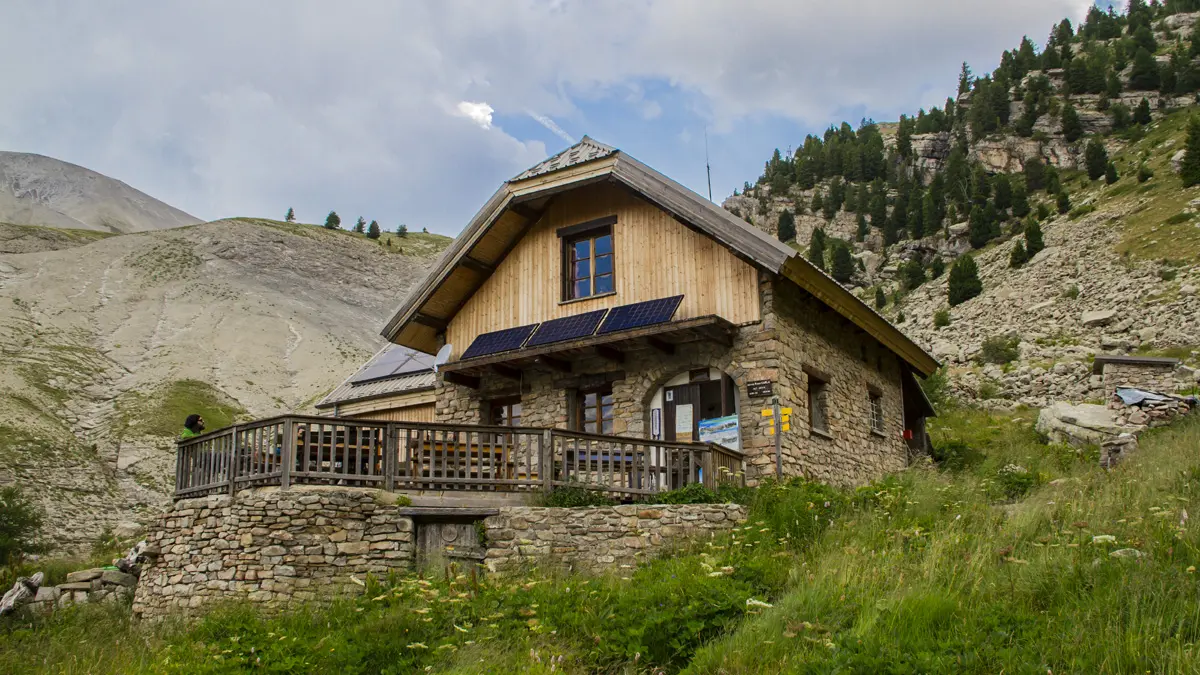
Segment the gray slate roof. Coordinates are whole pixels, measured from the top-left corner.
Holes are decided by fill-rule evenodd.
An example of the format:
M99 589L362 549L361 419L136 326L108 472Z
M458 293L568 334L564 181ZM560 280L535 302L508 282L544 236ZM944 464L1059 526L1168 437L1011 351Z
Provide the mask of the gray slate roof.
M377 353L361 367L315 406L319 409L331 408L335 405L372 399L403 393L431 389L436 385L436 376L433 370L433 356L395 345L388 345ZM407 365L397 375L364 380L364 376L369 377L373 367L385 360L398 365ZM411 364L405 364L403 357L408 355L411 359Z
M580 142L564 150L537 164L511 179L511 181L520 181L559 170L590 161L606 157L617 151L615 148L596 141L585 135Z

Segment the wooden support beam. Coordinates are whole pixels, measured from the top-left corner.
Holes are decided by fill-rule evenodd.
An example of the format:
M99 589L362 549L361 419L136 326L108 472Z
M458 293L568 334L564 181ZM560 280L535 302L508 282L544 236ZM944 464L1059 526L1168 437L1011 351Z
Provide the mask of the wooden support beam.
M468 387L474 389L479 389L481 382L480 378L459 373L451 372L444 372L443 377L446 381L455 384Z
M596 346L595 351L597 355L604 359L614 363L621 364L625 363L625 357L624 353L617 349L609 346L602 346Z
M485 276L490 276L495 270L494 266L488 264L469 256L465 256L461 261L460 264L464 267Z
M520 380L522 375L521 370L500 364L495 364L491 366L492 372L509 379Z
M572 371L571 365L569 362L548 356L538 356L536 362L558 372L569 373Z
M654 349L666 355L670 356L675 354L675 345L653 337L649 337L647 340L648 344Z
M517 203L509 205L509 210L525 218L531 223L535 222L540 219L542 212L532 208L524 204Z
M413 318L414 322L424 325L439 331L445 331L448 325L447 321L421 313L417 313Z

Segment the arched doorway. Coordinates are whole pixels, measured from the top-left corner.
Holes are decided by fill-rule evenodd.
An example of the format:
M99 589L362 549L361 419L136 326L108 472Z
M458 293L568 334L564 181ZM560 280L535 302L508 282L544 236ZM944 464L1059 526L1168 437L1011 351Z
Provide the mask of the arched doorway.
M732 378L717 368L700 368L683 372L670 379L654 393L650 403L651 413L651 437L658 440L679 441L700 441L703 426L706 438L719 429L722 444L735 450L740 450L739 407L736 385Z

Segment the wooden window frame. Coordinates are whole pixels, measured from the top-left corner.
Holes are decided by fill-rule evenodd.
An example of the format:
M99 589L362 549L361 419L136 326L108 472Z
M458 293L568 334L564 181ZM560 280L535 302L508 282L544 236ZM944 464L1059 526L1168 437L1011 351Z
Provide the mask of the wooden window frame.
M804 368L808 377L807 398L809 410L809 421L810 435L817 436L828 439L833 438L829 427L829 404L828 397L831 384L831 380L827 375L809 368ZM820 411L820 423L818 426L818 411Z
M513 406L522 406L522 401L520 396L511 396L491 399L485 402L487 414L487 420L486 424L490 426L500 426L519 427L520 424L512 425L512 410ZM498 408L505 408L504 418L506 423L498 423L495 418L495 414ZM523 420L523 408L518 418Z
M616 294L615 233L616 216L610 216L558 229L557 234L561 242L561 302L565 303L587 300ZM586 278L589 284L589 293L585 295L576 295L576 283L582 280L586 277L576 277L574 253L576 244L589 239L589 274ZM595 252L595 240L604 236L609 236L612 250L608 253L597 256ZM596 261L598 257L608 257L610 261L610 272L599 276L596 272ZM600 293L595 292L597 277L608 276L611 280L611 289Z
M615 401L613 401L613 387L611 382L596 386L577 390L574 396L573 425L575 431L605 435L612 435L612 426L615 419ZM585 427L588 423L586 411L594 407L596 411L596 417L593 422L596 426L595 431L587 431ZM603 410L605 406L603 399L607 396L610 400L610 411L608 417L604 417ZM587 403L588 395L595 395L595 405L590 407ZM608 432L604 432L604 424L607 420L611 428Z
M884 436L886 428L884 417L883 400L882 392L872 386L868 391L868 408L870 429L871 433L877 436Z

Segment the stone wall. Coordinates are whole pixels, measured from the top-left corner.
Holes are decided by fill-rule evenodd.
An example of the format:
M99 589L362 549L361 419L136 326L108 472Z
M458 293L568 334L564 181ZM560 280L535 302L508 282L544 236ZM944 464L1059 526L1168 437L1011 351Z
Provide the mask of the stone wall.
M776 285L775 313L781 345L778 360L781 365L778 390L782 405L792 408L792 431L782 438L785 472L840 485L858 484L904 468L908 461L908 448L903 439L904 426L901 364L899 359L872 337L792 283L783 280ZM827 435L811 429L808 389L815 377L826 381ZM873 430L870 421L870 395L874 392L882 397L884 426L882 434Z
M501 509L501 514L484 519L488 549L484 563L489 571L501 573L521 570L534 565L549 565L573 571L602 573L631 568L686 538L709 536L716 532L730 529L747 518L745 508L738 505L699 504L695 505L626 505L611 507L576 508L514 507Z
M1103 368L1103 384L1105 396L1110 396L1119 387L1130 387L1163 394L1173 394L1177 388L1174 365L1127 364L1119 363L1104 363Z
M749 381L766 380L773 382L784 406L793 408L792 432L784 437L784 469L786 475L802 475L843 485L865 482L906 466L907 448L903 441L903 409L900 361L877 341L790 281L764 279L759 288L763 322L737 328L730 348L712 341L679 345L672 356L649 350L627 352L620 367L597 357L575 360L571 375L531 369L523 371L521 383L498 377L484 379L478 390L439 380L437 417L441 423L478 423L487 400L521 395L523 426L568 428L571 391L611 382L614 406L614 434L649 438L652 397L670 378L697 368L716 368L730 377L735 384L747 478L751 483L775 473L774 440L764 432L768 422L758 411L770 406L770 399L749 399L746 386ZM806 367L831 376L831 439L811 434L808 425ZM868 387L883 394L885 430L882 435L871 432ZM777 296L783 299L777 310Z
M385 576L390 571L410 568L414 557L412 518L399 514L400 507L378 503L375 491L300 489L284 491L270 488L239 492L235 497L215 496L178 501L151 526L148 543L160 549L160 556L143 570L134 600L133 611L145 618L183 612L230 598L271 605L318 599L354 587L351 575L361 580L367 575Z

